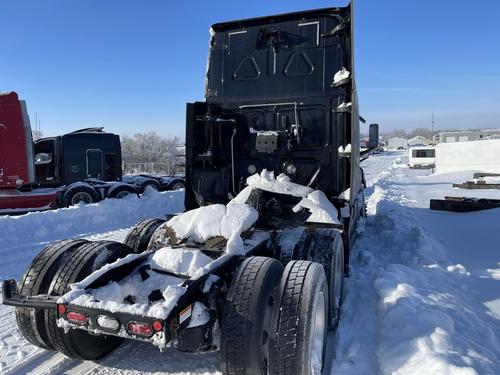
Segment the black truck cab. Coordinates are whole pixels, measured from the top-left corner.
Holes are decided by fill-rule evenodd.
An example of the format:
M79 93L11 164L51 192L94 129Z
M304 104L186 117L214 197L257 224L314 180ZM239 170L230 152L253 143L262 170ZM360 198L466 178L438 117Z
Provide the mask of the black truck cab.
M185 204L187 209L212 203L226 203L245 187L247 177L264 169L271 170L277 175L284 173L294 182L320 190L337 206L350 205L351 219L356 222L362 208L362 172L360 166L360 133L353 50L353 7L331 8L221 23L212 26L204 102L187 104L186 147L186 187Z
M93 179L108 181L120 181L122 177L121 148L120 140L118 135L104 132L101 128L87 128L60 136L40 139L34 142L35 156L36 184L42 187L69 185L75 182Z

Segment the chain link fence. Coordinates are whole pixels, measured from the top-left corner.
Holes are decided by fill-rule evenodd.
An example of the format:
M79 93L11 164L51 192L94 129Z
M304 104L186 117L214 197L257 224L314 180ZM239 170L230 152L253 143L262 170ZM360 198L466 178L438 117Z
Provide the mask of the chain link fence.
M154 174L173 175L180 172L176 165L172 163L150 162L124 162L122 167L123 169L123 174L134 174L149 173Z

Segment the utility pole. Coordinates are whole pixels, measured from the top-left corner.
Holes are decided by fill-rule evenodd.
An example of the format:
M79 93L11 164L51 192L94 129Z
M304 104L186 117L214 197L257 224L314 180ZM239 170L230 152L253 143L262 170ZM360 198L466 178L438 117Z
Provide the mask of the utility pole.
M431 128L432 140L434 140L434 135L435 137L434 130L435 119L435 115L433 112L432 116L432 120L431 122L432 126Z

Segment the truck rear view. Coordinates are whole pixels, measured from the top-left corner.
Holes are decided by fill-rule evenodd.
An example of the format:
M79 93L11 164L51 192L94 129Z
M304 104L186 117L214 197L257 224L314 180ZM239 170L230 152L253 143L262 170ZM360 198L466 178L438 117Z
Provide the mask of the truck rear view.
M247 177L264 169L287 174L294 182L320 189L330 197L337 197L351 186L351 162L356 159L359 148L352 147L353 158L338 154L339 147L358 143L359 132L352 52L351 11L349 7L318 10L216 24L212 28L206 83L206 102L188 104L186 141L188 190L186 196L186 208L214 202L226 202L243 188ZM352 180L356 192L361 187Z
M362 173L360 168L359 125L352 50L352 6L309 11L215 24L212 28L206 86L206 101L188 104L186 131L186 212L164 220L145 220L134 227L123 244L114 242L71 240L49 245L34 261L26 273L34 276L18 285L14 280L3 282L4 302L18 307L18 326L26 338L39 347L54 349L77 359L99 359L116 348L123 338L147 341L161 348L169 346L188 352L220 351L222 373L227 374L319 374L324 369L327 332L336 328L340 317L344 277L348 270L349 248L356 237L356 225L364 216Z

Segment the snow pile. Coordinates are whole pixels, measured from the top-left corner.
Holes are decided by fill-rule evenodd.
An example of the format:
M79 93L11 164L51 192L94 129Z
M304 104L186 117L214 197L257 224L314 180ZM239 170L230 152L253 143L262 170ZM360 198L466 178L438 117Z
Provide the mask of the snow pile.
M344 67L334 75L334 84L338 83L350 77L350 72Z
M328 199L322 191L317 190L307 195L307 197L303 198L294 209L295 212L297 212L299 208L306 208L311 212L311 216L306 221L309 222L335 224L339 224L338 214L337 210Z
M350 102L347 103L345 102L341 103L337 108L337 110L346 110L346 109L351 107L352 105L352 103Z
M149 190L140 197L134 196L128 196L122 199L107 199L96 204L84 205L78 205L67 208L42 212L34 212L19 216L0 216L0 257L2 261L0 265L0 278L15 278L19 279L34 256L48 244L62 239L88 237L96 233L104 233L129 228L145 218L164 218L166 214L178 213L184 211L183 200L183 191L159 192Z
M490 173L500 173L500 139L495 140L486 140L463 142L441 143L436 146L436 160L435 164L437 172L472 171L478 171Z
M154 253L149 263L153 269L186 276L193 276L199 269L204 267L213 260L212 259L200 251L196 250L180 248L171 248L167 247L159 250Z
M278 136L279 135L278 131L274 131L268 130L264 131L260 130L257 130L252 127L249 127L249 129L250 133L255 134L270 135L274 135Z
M259 174L255 174L247 178L247 187L230 202L226 206L218 204L201 207L176 216L166 224L175 232L176 237L180 240L186 239L198 243L202 243L211 238L221 236L228 240L226 252L232 254L244 254L244 248L241 234L252 226L258 218L258 214L256 210L246 203L253 189L260 189L274 193L290 195L303 198L294 209L295 213L304 207L311 212L308 222L338 223L338 212L322 191L316 191L311 188L291 182L290 178L284 174L275 177L274 172L265 170Z
M341 153L351 153L352 149L351 143L345 146L346 147L341 146L338 148L338 152Z
M290 195L304 198L293 208L294 212L298 212L302 208L306 208L312 213L307 222L330 223L339 223L337 210L327 198L322 191L312 189L312 188L291 182L290 178L286 174L281 174L276 177L273 171L268 171L265 169L259 174L255 174L247 178L247 186L233 201L242 203L247 201L253 189L255 188L274 193Z
M120 312L158 318L159 319L166 319L179 299L185 292L187 288L182 286L184 279L151 271L148 278L144 280L137 269L132 274L123 279L118 282L111 282L102 287L88 291L75 285L72 285L72 290L60 298L57 303L69 303L85 307L107 310L113 313ZM153 291L159 291L164 299L157 302L150 303L148 297ZM126 300L130 296L133 300Z
M178 239L187 239L195 242L202 243L211 238L221 236L228 240L226 250L227 253L236 254L243 254L244 249L243 242L241 235L244 231L248 230L258 218L258 213L254 208L244 203L240 203L232 201L225 206L219 204L206 206L195 209L174 217L167 224L170 228L174 230Z
M428 171L412 170L400 164L395 164L376 185L368 188L372 193L368 203L368 215L365 236L359 239L352 251L351 262L351 278L347 279L345 300L342 309L342 319L339 326L336 358L333 374L408 374L441 375L500 374L500 284L487 270L498 264L498 253L495 244L500 242L498 227L500 220L500 209L465 214L430 211L428 207L430 198L456 194L451 184L459 175L431 175ZM481 195L498 195L498 192L476 192Z
M247 178L246 182L248 186L235 198L235 201L240 202L246 202L251 192L252 188L256 188L274 193L290 195L298 197L305 197L314 191L312 188L291 182L290 178L284 174L281 174L275 177L274 171L269 171L265 169L259 174L255 174Z
M81 281L70 285L70 291L58 299L58 303L63 304L71 303L85 307L103 309L113 312L122 312L166 319L171 310L178 300L185 292L186 288L182 286L184 279L151 271L147 271L148 277L144 279L140 271L141 265L137 268L128 276L117 282L112 281L102 287L86 291L87 287L111 269L121 266L141 258L146 259L141 264L145 265L149 262L153 263L152 259L155 254L150 253L130 254L126 257L104 266L94 272ZM149 297L154 290L161 292L164 300L150 304ZM188 265L185 261L183 271L188 272L196 266L194 261Z
M257 211L251 206L234 202L230 202L227 206L217 204L201 207L176 216L166 224L175 231L177 237L181 239L188 239L200 243L204 243L207 239L219 236L229 239L236 232L240 233L249 229L258 217Z

